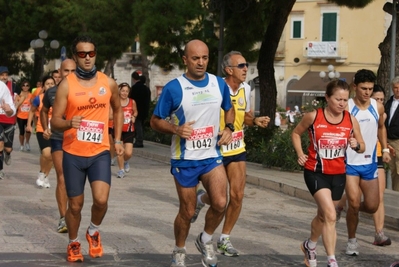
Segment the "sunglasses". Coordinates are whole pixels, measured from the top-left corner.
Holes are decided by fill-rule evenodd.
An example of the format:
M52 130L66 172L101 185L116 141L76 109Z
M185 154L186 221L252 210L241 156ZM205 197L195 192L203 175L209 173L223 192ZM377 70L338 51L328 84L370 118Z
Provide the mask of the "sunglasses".
M87 52L83 51L77 51L76 54L79 58L86 58L88 54L90 58L92 58L96 56L96 51L91 51Z
M238 69L242 69L246 67L248 68L249 64L247 63L241 63L235 66L228 66L231 67L237 67Z

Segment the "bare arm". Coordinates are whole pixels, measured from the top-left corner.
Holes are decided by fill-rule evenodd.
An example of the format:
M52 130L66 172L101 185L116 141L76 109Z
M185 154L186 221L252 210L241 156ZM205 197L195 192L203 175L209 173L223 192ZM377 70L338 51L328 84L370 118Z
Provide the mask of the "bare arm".
M16 109L18 109L20 106L24 101L26 97L24 96L22 96L18 95L15 99L14 104Z
M183 138L187 139L191 134L193 130L192 124L194 124L194 121L188 122L182 125L178 126L171 123L157 116L153 115L152 116L150 120L150 125L152 129L161 133L168 134L175 134Z
M266 116L262 116L258 117L253 116L252 112L246 112L245 114L244 123L245 125L250 126L258 126L263 128L267 127L269 122L270 122L270 117Z
M380 103L377 102L378 111L380 116L379 115L378 128L378 138L381 145L382 151L383 162L384 162L388 163L391 159L390 155L389 150L390 149L386 150L388 148L387 139L387 133L385 125L385 121L386 115L385 116L384 106Z
M73 127L73 123L72 120L66 120L62 117L65 113L67 105L68 97L68 92L69 90L67 81L64 78L58 86L56 93L55 101L53 105L53 110L51 122L51 128L57 131L63 132Z
M37 108L33 105L31 105L30 111L29 111L27 123L26 130L28 132L32 132L32 123L35 112Z
M121 155L124 153L124 149L121 140L122 130L124 117L123 119L123 111L121 107L120 99L119 95L118 86L115 81L111 78L108 78L109 87L110 87L112 95L111 96L110 102L113 114L114 129L115 151L117 155Z
M48 121L49 123L48 117L48 113L49 109L43 105L42 106L40 113L40 121L42 125L44 131L46 131L48 127Z
M293 131L291 135L292 142L298 158L298 161L297 159L299 165L304 166L305 162L307 161L308 157L303 151L301 140L301 135L313 124L316 114L316 110L314 110L314 111L306 113L305 114L302 118L302 119L298 124Z
M227 145L231 143L232 139L232 133L228 127L225 127L220 133L219 131L219 136L221 136L218 142L218 145ZM224 120L225 118L225 124L230 123L234 124L235 116L235 112L234 107L232 107L227 111L225 111L225 115Z
M350 138L349 143L351 144L349 144L352 149L354 149L358 146L356 145L359 144L360 148L357 152L356 150L357 153L362 153L364 152L366 148L365 143L362 136L359 124L356 118L352 115L351 114L351 118L353 127L353 137ZM353 140L354 139L356 140Z

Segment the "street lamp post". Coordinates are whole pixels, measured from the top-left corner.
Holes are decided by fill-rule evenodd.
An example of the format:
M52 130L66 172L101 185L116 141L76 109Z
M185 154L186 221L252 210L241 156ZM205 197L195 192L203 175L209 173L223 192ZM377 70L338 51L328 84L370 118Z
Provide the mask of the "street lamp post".
M56 40L52 40L49 45L49 49L45 44L45 40L47 39L48 35L48 34L45 30L41 30L38 34L39 38L35 39L30 42L30 46L34 51L34 78L36 83L42 76L44 72L44 67L48 62L46 59L47 53L48 53L50 49L58 49L60 43Z
M330 65L327 66L327 72L323 71L320 71L319 73L319 77L324 80L326 81L326 79L330 80L335 78L339 78L340 77L340 73L334 69L334 66L330 64Z

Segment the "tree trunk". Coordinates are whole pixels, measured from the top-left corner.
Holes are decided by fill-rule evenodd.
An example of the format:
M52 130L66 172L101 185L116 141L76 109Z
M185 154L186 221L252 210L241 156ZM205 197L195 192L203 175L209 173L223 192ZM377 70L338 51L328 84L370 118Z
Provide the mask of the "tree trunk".
M259 77L260 101L260 116L269 116L271 119L270 127L274 126L274 122L276 107L277 88L274 73L274 59L277 48L289 15L296 1L297 0L280 0L276 1L273 1L271 11L269 15L269 23L260 48L259 59L257 65Z
M391 46L391 41L392 23L387 32L387 34L382 43L379 44L379 49L381 53L381 59L379 67L377 73L377 84L378 84L384 87L386 94L386 99L391 95L391 91L390 70L391 66L390 62ZM399 46L399 23L397 23L396 28L396 32L397 32L396 36L395 59L395 77L398 73L398 67L396 63L398 62L397 58L399 57L398 44Z
M142 61L142 76L143 74L146 78L146 85L151 89L150 83L149 70L149 66L150 62L149 61L146 53L144 49L140 49Z
M105 74L110 77L115 78L114 73L114 65L116 61L116 58L115 57L111 57L107 62L107 63L104 69L104 74Z

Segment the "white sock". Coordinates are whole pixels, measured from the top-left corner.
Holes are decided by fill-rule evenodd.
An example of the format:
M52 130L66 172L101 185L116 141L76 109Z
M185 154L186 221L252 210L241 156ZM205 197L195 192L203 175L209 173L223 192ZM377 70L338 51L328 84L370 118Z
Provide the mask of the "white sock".
M99 231L99 226L96 225L91 222L90 223L88 230L89 235L93 236L95 233L95 232Z
M201 242L205 244L210 241L212 240L212 235L207 234L205 231L203 231L201 237Z
M79 238L77 237L76 239L70 240L69 239L69 244L75 242L79 242Z
M356 238L351 238L347 240L349 241L347 242L349 242L353 244L354 244L358 241L357 240Z
M308 238L308 243L307 244L308 248L312 250L316 248L317 244L317 242L314 242L309 239Z
M219 240L222 241L224 239L226 239L230 237L230 235L224 234L222 233Z
M329 261L332 260L336 261L335 256L336 255L330 255L332 256L327 256L327 262L331 262Z
M185 245L184 247L180 247L176 246L175 247L173 251L175 251L186 250L186 249Z

